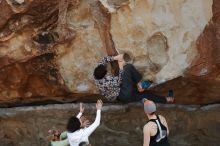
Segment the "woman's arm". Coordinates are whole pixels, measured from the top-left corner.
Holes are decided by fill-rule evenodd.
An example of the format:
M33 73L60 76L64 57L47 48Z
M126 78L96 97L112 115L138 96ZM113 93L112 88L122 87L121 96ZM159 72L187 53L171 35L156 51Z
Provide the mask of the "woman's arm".
M76 117L79 119L80 119L83 113L85 108L84 107L82 103L80 103L80 111Z
M87 128L86 127L84 133L85 131L85 135L90 136L91 135L93 131L95 131L96 128L100 125L101 115L101 110L97 110L96 114L96 118L94 122Z
M114 57L112 56L106 56L102 58L102 60L97 64L99 65L97 66L102 65L106 66L108 62L110 62L114 61Z
M145 125L144 127L143 134L144 132L143 141L143 146L149 146L150 142L150 131L147 125Z
M96 104L97 111L96 114L96 118L94 122L87 128L85 128L84 134L88 136L90 136L93 131L100 125L101 115L102 104L103 104L101 100L98 100Z

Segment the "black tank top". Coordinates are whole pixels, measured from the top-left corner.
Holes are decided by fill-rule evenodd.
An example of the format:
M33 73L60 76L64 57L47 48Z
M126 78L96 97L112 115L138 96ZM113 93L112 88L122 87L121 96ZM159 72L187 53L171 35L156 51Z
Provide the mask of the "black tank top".
M157 126L157 132L155 136L150 136L150 146L170 146L170 145L167 138L167 129L161 122L158 116L159 115L155 116L158 118L156 119L150 119L147 123L151 121L152 122L154 122Z

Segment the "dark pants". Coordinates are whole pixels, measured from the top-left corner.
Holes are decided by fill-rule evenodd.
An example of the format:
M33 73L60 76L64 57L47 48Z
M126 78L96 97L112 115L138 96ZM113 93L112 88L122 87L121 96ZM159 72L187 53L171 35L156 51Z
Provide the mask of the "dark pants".
M120 87L120 92L118 98L119 101L124 102L129 102L140 101L144 98L151 100L158 103L166 103L166 97L162 96L160 96L152 94L144 93L145 92L140 93L138 92L137 87L137 83L141 81L142 77L141 75L132 64L128 64L124 66L124 72L122 76L122 83Z

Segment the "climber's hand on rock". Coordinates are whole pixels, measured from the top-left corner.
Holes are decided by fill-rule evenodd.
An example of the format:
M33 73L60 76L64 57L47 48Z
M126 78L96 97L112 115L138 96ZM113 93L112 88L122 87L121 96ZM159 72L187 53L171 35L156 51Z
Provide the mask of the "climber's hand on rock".
M114 60L120 61L118 62L125 60L123 58L123 54L118 54L120 55L114 56Z

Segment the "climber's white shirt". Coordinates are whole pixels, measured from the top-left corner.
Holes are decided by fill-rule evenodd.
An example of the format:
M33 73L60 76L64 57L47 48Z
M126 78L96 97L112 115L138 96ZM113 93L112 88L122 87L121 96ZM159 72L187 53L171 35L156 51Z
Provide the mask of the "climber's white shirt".
M94 122L88 127L87 128L83 128L79 130L72 133L69 133L68 131L67 135L70 145L71 146L78 146L79 144L80 143L84 141L87 142L89 142L89 139L88 138L92 133L100 124L101 114L101 110L97 110L96 114L96 118ZM77 116L77 118L80 118L82 114L80 112Z

